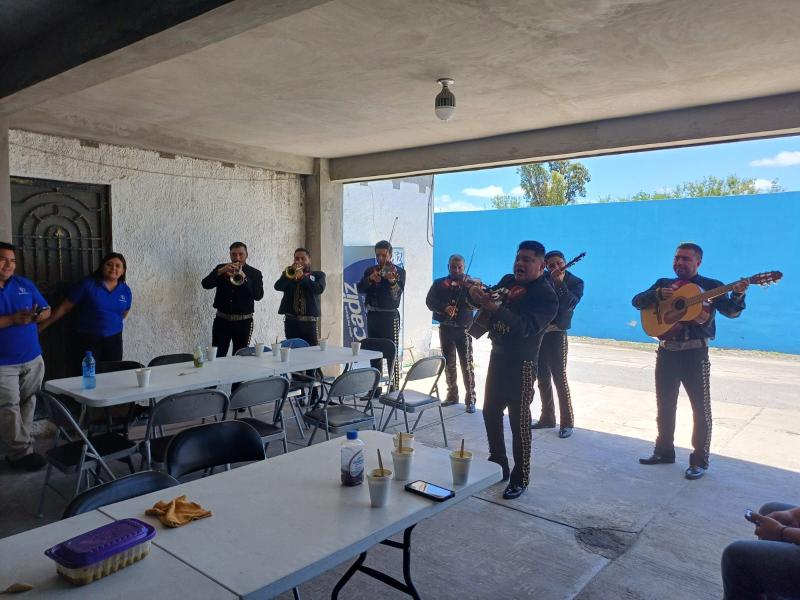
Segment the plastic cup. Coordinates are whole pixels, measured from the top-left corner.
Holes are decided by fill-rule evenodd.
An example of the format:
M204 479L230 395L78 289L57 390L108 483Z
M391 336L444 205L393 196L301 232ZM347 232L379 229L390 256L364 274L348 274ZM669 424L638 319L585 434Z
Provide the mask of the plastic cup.
M150 368L144 368L135 370L138 384L139 387L146 387L149 385L151 370Z
M291 348L287 347L284 347L280 349L280 357L282 362L286 362L288 361L290 356Z
M397 448L399 447L399 440L402 435L403 444L401 445L405 448L414 448L414 433L399 432L394 434L393 439L394 447Z
M361 346L361 342L356 341L351 343L351 347L352 353L355 357L359 353Z
M468 451L463 451L463 457L460 450L456 450L450 453L452 475L454 485L464 485L468 482L470 466L472 461L472 453Z
M260 342L255 342L254 345L254 352L256 357L258 357L262 356L264 349L264 344Z
M325 351L327 347L327 339L323 339L319 341L319 346L321 351Z
M281 356L280 351L281 351L281 347L280 343L274 343L272 344L271 345L271 349L273 356L274 360L279 360Z
M367 474L367 478L370 497L372 507L382 507L387 504L390 486L392 478L392 470L385 469L374 469Z
M394 472L394 479L398 481L406 481L410 479L410 475L414 452L414 448L409 448L404 446L402 450L398 449L393 450L392 453Z
M211 362L216 360L218 347L214 346L210 346L206 348L206 357L207 361Z

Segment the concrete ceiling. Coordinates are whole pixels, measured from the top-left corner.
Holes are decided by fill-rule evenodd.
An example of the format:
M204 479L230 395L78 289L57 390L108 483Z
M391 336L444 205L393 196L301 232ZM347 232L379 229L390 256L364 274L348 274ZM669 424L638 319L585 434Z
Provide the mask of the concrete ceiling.
M105 72L103 81L87 79L87 83L41 95L7 117L12 127L164 150L308 173L311 157L351 157L472 140L796 92L800 91L800 2L793 0L418 0L335 0L314 2L264 18L246 19L255 3L232 1L174 29L184 39L196 33L193 28L236 15L244 24L223 39L206 39L160 58L157 52L145 63ZM454 77L458 112L450 122L439 122L432 111L437 77ZM125 62L127 47L112 54L119 66Z

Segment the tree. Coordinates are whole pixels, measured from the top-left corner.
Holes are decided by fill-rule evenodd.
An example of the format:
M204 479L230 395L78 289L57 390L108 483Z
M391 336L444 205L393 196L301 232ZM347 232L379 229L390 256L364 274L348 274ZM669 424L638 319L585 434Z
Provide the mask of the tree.
M758 189L754 178L744 178L731 174L724 178L720 178L712 175L695 181L682 182L673 188L662 191L649 193L641 191L633 195L630 200L635 201L658 200L680 198L714 197L740 195L750 195L762 193L772 193L784 191L776 179L771 181L770 189Z
M591 179L588 169L580 163L566 160L546 162L547 168L541 163L525 165L518 168L517 172L520 176L520 184L523 190L524 196L530 206L539 206L562 205L573 202L577 197L584 197L586 193L586 185Z
M492 208L497 209L507 209L520 208L523 204L523 200L521 197L509 195L496 195L489 201Z

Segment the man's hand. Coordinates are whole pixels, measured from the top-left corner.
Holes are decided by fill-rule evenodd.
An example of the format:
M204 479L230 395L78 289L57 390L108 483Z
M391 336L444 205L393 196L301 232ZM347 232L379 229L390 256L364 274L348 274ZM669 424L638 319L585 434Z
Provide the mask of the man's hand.
M760 540L781 541L781 535L785 525L775 519L768 516L764 516L754 512L751 514L756 522L755 534Z
M551 271L550 272L551 279L560 284L563 283L565 276L565 272L561 270L556 268Z
M220 277L230 277L236 272L238 268L236 263L230 263L225 265L224 265L217 270L216 274Z
M749 285L749 280L746 278L740 280L735 284L734 284L732 288L734 293L740 294L744 294Z
M658 288L658 295L660 299L665 300L671 298L674 294L674 289L670 287L665 287L663 288Z
M449 318L454 318L457 312L457 307L454 305L448 305L445 309L445 311Z
M37 316L36 312L37 308L35 305L32 309L24 309L17 311L11 315L12 323L15 325L27 325L35 321Z
M375 267L369 277L369 280L373 282L374 283L379 283L381 280L380 268Z
M766 516L777 521L783 525L795 528L800 527L800 523L791 510L786 510L782 511L776 511L771 513Z

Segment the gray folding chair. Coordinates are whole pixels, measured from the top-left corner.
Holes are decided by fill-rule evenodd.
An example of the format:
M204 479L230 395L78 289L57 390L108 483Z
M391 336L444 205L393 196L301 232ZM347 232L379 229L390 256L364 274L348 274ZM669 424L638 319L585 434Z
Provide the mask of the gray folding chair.
M50 421L58 428L53 447L45 452L44 457L47 462L47 469L37 509L37 516L41 518L46 491L48 486L68 501L79 493L85 480L87 488L102 482L114 480L115 476L106 461L119 459L126 460L131 467L130 458L137 450L136 443L119 434L109 432L87 437L68 410L60 402L47 392L39 391L36 398L46 407ZM53 467L65 474L75 473L76 477L73 495L68 498L49 482Z
M158 356L154 358L148 363L148 367L152 367L173 364L177 364L185 362L192 362L194 358L192 354L188 353L178 353L174 354L170 354Z
M434 406L438 408L439 412L445 447L448 445L441 404L438 389L438 383L445 366L445 358L441 356L431 356L420 360L413 364L406 377L400 390L381 395L379 401L382 405L380 421L382 423L381 432L385 430L396 411L402 411L404 419L406 432L411 432L415 431L425 410ZM434 378L433 384L428 394L407 389L408 382ZM408 413L419 413L413 427L409 429ZM391 406L391 411L384 422L383 418L387 406Z
M140 451L142 455L142 469L151 469L154 463L163 466L165 460L167 447L174 435L164 435L164 425L188 424L193 421L202 420L209 418L216 420L225 420L229 404L229 398L227 394L219 390L205 389L188 391L170 395L159 401L152 410L147 425L144 438L140 443Z
M351 369L341 374L333 383L323 398L317 401L304 415L305 422L314 428L308 442L310 446L318 429L323 428L326 433L326 439L330 439L330 433L338 433L370 427L375 428L374 410L372 404L372 397L381 373L375 368L364 368L362 369ZM336 405L329 404L332 398L345 398L350 396L361 397L365 396L369 399L363 410L342 404Z
M288 450L282 411L286 400L290 384L288 380L282 377L271 377L242 383L234 390L230 398L229 408L234 414L241 409L249 409L250 417L239 417L235 419L244 422L251 426L259 433L266 452L270 442L281 440L285 454ZM274 402L273 423L266 422L253 416L252 408Z

